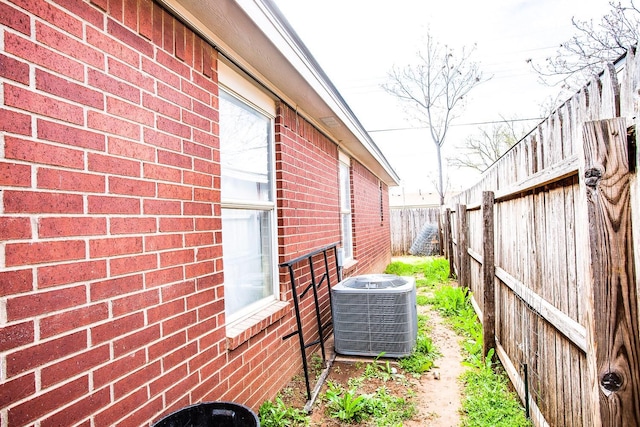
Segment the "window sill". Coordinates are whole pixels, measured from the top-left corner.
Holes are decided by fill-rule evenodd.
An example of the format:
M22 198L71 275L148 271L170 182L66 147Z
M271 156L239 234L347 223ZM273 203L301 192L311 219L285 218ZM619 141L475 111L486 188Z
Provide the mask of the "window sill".
M356 269L358 262L357 260L353 259L352 259L348 261L343 265L343 277L349 276Z
M226 332L227 338L227 350L233 350L237 348L252 337L258 334L269 326L285 316L290 310L290 303L283 301L277 301L252 315L227 326Z

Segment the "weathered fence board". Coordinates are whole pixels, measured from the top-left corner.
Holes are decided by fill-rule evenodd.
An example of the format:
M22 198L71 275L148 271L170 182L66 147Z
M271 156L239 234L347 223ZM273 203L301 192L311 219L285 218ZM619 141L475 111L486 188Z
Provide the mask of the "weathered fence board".
M483 302L482 306L483 314L483 357L487 356L490 349L495 348L495 274L494 251L494 196L493 192L483 192L482 208L483 230L482 236L483 240L483 256L481 261L482 267L482 274Z
M564 334L571 342L583 351L587 352L586 335L586 331L585 327L576 322L563 312L531 290L527 286L520 282L500 267L495 267L495 276L511 289L515 295L519 297L522 301L535 309L537 313L560 332Z
M523 401L528 403L535 426L638 426L640 422L640 295L637 273L640 257L634 243L640 242L640 186L637 175L637 134L633 125L640 124L640 59L633 51L617 69L609 65L598 79L593 81L565 103L483 174L481 181L451 200L448 208L451 231L443 245L454 247L446 253L463 286L468 286L485 333L484 352L494 343L497 354ZM488 192L493 192L492 210L487 205Z
M391 237L391 248L393 256L407 255L413 243L425 225L426 224L431 224L438 229L438 221L440 212L440 208L392 208L390 211Z
M605 423L611 425L640 425L640 331L638 325L638 303L636 286L629 200L629 171L626 120L620 119L585 123L584 154L584 170L590 246L591 305L589 310L594 314L589 326L591 350L588 358L596 365L600 387L600 414Z

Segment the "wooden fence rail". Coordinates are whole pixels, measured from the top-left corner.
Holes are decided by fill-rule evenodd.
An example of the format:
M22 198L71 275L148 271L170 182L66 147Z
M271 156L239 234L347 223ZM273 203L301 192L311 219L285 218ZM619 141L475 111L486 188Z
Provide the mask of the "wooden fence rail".
M631 50L626 57L576 94L490 168L476 185L452 199L450 205L441 211L445 253L461 285L470 288L473 305L483 324L483 350L485 355L493 348L537 426L640 426L640 291L636 273L640 265L640 254L634 244L640 244L640 197L637 173L637 126L640 121L640 60Z

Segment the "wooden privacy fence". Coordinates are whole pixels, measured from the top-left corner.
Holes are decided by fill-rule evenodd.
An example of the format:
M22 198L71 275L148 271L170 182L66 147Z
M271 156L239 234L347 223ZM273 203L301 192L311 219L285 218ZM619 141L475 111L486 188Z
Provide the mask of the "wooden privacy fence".
M439 227L439 208L429 208L408 207L404 208L390 208L391 238L391 250L393 256L408 255L412 246L423 230L425 226L431 225L437 230ZM436 250L433 254L439 253L439 238L437 242L433 242L433 246Z
M442 210L445 240L444 249L462 286L468 286L472 293L472 302L483 324L485 355L493 347L536 426L640 426L640 337L639 288L636 273L640 263L640 194L637 178L637 133L640 80L640 60L631 51L624 59L613 65L565 103L487 171L477 184L454 198L447 209Z

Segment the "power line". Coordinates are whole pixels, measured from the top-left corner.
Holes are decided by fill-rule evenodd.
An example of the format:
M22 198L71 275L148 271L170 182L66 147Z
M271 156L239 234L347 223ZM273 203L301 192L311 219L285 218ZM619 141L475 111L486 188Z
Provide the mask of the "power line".
M450 126L472 126L492 124L498 124L506 122L513 122L534 121L539 121L545 119L542 117L533 117L535 118L511 119L506 119L493 121L475 122L470 123L450 124ZM368 133L385 132L399 131L416 130L425 129L429 129L429 126L418 126L416 127L388 128L384 129L367 130Z

